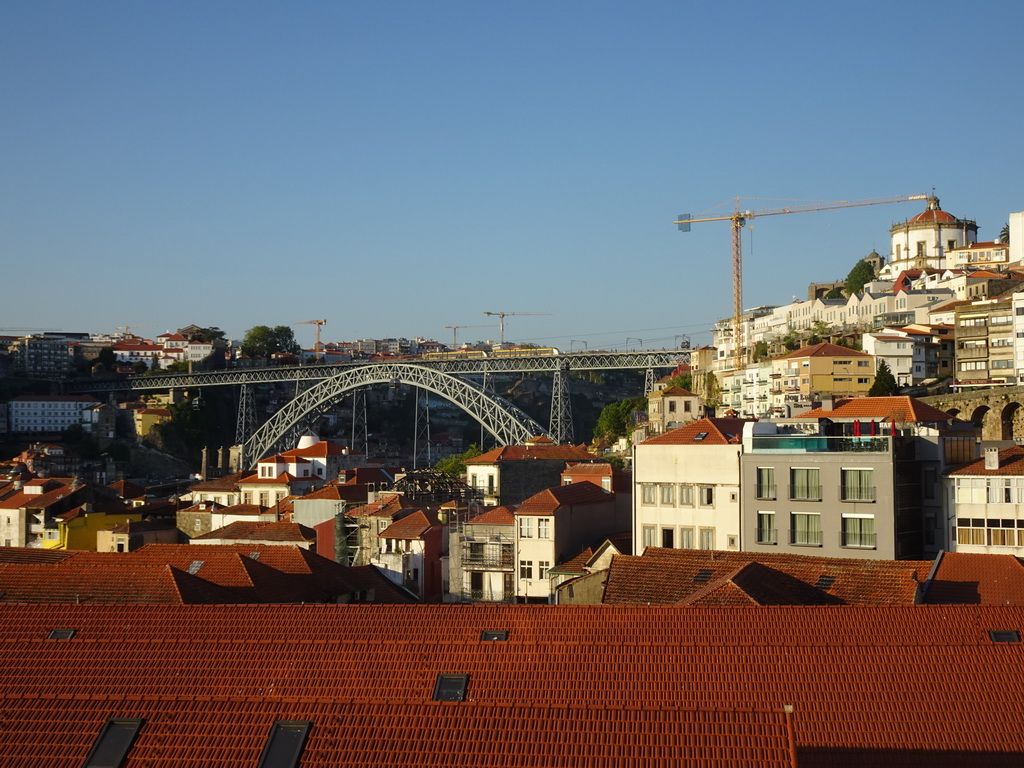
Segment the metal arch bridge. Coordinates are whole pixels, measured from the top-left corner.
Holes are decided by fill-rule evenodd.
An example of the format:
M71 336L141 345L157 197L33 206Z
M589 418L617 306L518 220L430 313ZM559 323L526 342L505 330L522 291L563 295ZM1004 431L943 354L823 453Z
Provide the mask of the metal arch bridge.
M70 391L97 393L130 390L144 391L241 385L238 440L243 446L243 463L265 456L314 412L318 413L345 393L377 384L400 382L435 393L462 408L503 444L515 444L539 434L547 434L557 443L572 442L572 422L566 375L571 371L646 370L646 393L653 389L655 369L671 368L690 361L689 349L646 352L586 352L556 355L523 355L477 358L455 358L440 360L406 360L398 362L367 362L270 368L250 368L180 374L149 374L122 379L94 380L73 385ZM554 374L550 427L547 432L520 409L463 376L545 372ZM313 383L250 436L245 423L251 410L251 385L266 383L300 383Z

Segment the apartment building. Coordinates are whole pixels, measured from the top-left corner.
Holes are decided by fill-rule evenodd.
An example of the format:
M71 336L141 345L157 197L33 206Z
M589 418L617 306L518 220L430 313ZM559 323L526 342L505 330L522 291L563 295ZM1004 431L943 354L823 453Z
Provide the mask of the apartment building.
M961 304L955 307L956 368L955 387L983 387L1013 385L1017 382L1015 352L1016 338L1014 333L1015 317L1013 294Z

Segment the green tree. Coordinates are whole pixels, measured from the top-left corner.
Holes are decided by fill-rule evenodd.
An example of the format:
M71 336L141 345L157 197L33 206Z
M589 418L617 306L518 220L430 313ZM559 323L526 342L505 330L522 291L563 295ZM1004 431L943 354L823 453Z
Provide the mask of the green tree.
M1010 242L1010 231L1009 224L1007 223L1001 228L999 236L1000 242L1005 244Z
M633 425L633 415L635 411L647 411L647 397L636 397L609 404L601 411L594 429L594 435L595 439L605 438L611 440L624 436Z
M891 372L885 360L880 360L878 364L876 374L873 382L868 394L869 397L877 397L897 395L899 388L895 377Z
M827 335L831 329L825 322L818 320L813 323L810 329L810 335L807 341L807 345L815 345L828 340Z
M450 456L437 462L434 469L440 472L456 477L460 477L465 474L466 470L465 462L482 455L482 451L480 447L474 443L462 454Z
M870 265L862 259L856 263L847 276L844 287L847 296L851 296L862 291L865 285L874 279L874 272Z
M210 327L208 328L199 328L189 334L189 340L193 342L208 343L219 341L225 341L226 337L224 331L217 327Z
M842 288L836 287L826 293L824 296L825 299L843 299L845 296Z
M242 343L242 350L244 354L254 357L269 357L275 353L298 354L301 348L295 338L292 330L289 326L280 325L272 328L264 325L259 325L251 328L247 331Z
M753 362L760 362L768 359L770 357L768 344L765 340L760 340L755 343L753 351Z

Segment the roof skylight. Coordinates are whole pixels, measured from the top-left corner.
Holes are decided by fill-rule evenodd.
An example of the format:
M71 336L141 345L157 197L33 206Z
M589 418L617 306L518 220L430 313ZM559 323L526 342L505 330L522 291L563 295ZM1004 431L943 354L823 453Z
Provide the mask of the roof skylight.
M86 768L120 768L133 744L136 737L145 721L141 719L112 718L105 723L96 739L83 767Z

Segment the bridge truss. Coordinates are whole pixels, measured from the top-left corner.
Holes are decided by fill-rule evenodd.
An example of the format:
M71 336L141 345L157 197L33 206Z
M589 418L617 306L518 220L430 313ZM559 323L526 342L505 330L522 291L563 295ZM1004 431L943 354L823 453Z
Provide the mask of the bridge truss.
M193 389L211 386L240 386L237 440L243 447L243 466L266 455L296 431L309 417L318 415L348 392L355 392L377 384L402 383L433 392L465 410L501 443L515 444L544 433L560 444L574 440L567 378L572 371L646 370L646 392L652 390L655 370L673 368L690 360L689 350L631 352L586 352L556 355L525 355L435 360L380 361L270 368L247 368L179 374L149 374L120 379L96 380L72 384L69 391L99 393L128 390L154 390ZM493 394L489 387L462 377L474 375L486 383L495 374L548 373L553 375L550 427L548 431L511 403ZM255 415L252 407L253 385L269 383L294 383L300 393L253 433Z

